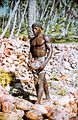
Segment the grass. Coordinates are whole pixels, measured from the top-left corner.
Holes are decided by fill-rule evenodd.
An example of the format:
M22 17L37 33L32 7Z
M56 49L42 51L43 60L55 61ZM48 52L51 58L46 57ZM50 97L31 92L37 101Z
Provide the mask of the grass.
M70 43L74 42L78 43L78 39L73 38L72 40L70 37L65 37L60 39L58 38L50 38L53 44L54 43Z
M5 87L4 88L9 84L10 84L11 80L12 80L12 76L14 76L10 73L7 73L4 69L0 71L0 82L1 86Z
M69 36L66 36L62 38L59 38L59 36L55 37L50 37L50 38L53 44L54 43L65 43L78 42L78 39L74 38L71 38L71 37L70 33ZM24 36L28 37L28 34L26 28L25 30L20 33L19 32L19 37ZM7 38L9 37L10 33L9 29L8 29L4 37ZM14 36L17 32L17 31L16 29L14 32ZM0 36L2 32L2 31L1 27L0 30ZM45 33L42 29L42 33L45 34ZM54 33L56 33L55 31ZM51 32L51 34L52 34L52 33Z
M66 90L63 88L62 88L59 94L63 96L66 95Z
M19 37L23 36L27 36L25 37L29 36L27 35L27 31L23 31L22 33L19 33Z
M2 33L2 29L0 27L0 36Z

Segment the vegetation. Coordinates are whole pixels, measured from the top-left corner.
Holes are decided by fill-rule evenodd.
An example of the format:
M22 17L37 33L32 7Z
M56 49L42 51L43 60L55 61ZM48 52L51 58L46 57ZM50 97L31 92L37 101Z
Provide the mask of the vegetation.
M1 0L0 5L0 11L2 11L2 13L0 17L0 38L7 37L17 37L22 35L26 35L27 37L27 32L29 37L31 36L31 26L34 21L39 21L42 23L43 29L42 33L48 34L52 41L52 42L56 43L61 42L68 42L73 41L77 42L78 36L78 1L76 0L40 0L5 0Z
M0 71L0 83L4 88L8 85L9 85L12 79L13 74L12 76L12 74L5 71L5 70L1 70L3 71Z
M63 88L62 88L59 94L63 96L66 95L66 90Z

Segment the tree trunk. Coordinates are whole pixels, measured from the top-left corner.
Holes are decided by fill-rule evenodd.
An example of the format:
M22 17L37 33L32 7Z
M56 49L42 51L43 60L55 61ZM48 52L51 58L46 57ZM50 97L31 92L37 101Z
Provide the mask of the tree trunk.
M70 18L71 14L72 8L75 2L75 0L73 0L72 4L68 13L66 17L65 28L64 26L63 32L60 36L60 37L63 36L67 35L67 31L69 30L67 30L69 25L69 23L67 27L67 24Z
M19 25L18 31L15 36L17 37L19 34L22 23L24 19L24 15L25 15L28 4L28 1L24 10L24 13L22 14L22 18Z
M43 11L40 19L41 21L44 17L50 4L52 2L49 1L44 11L44 14Z
M36 18L36 0L28 0L28 37L31 38L32 38L34 34L33 35L32 28L31 27L34 22L35 22Z
M19 0L18 0L14 8L12 14L11 12L11 16L10 16L7 24L5 28L3 33L1 34L0 38L3 38L5 34L6 33L8 28L10 24L10 22L15 13L16 9L17 10L19 2L21 1Z
M2 33L4 29L4 16L3 18L2 29Z
M12 22L10 20L10 23L8 27L10 28L8 28L10 33L11 33L12 27ZM11 16L12 12L13 5L13 1L12 0L11 5L9 16Z
M54 1L51 8L50 16L52 16L53 8L54 8L55 0Z
M52 5L50 13L48 19L50 17L51 19L52 13L54 8L55 0L54 0ZM48 22L46 24L46 30L45 34L47 34L47 32L49 29L50 24L50 20L48 20ZM48 15L47 14L47 16L48 16Z
M71 23L71 16L70 14L69 21L69 22L66 28L65 35L67 35L70 23Z
M17 17L17 13L16 12L15 17L13 27L13 28L9 37L10 38L12 38L14 30L15 30L16 21Z

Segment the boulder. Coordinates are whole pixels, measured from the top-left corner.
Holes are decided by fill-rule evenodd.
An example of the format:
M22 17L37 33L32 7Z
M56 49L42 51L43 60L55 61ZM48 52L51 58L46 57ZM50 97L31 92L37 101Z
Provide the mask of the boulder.
M2 112L16 111L15 110L15 105L7 101L3 101L2 104Z
M36 110L31 110L25 113L26 118L27 118L31 120L39 120L43 117L42 116L41 112L40 112Z
M10 111L11 112L0 113L0 120L19 120L19 115L17 113Z
M24 110L30 110L33 105L32 103L27 101L28 100L21 99L17 101L19 102L16 103L16 107L19 109Z
M44 106L45 105L36 104L34 105L33 105L31 109L34 110L40 111L42 114L47 114L48 112Z

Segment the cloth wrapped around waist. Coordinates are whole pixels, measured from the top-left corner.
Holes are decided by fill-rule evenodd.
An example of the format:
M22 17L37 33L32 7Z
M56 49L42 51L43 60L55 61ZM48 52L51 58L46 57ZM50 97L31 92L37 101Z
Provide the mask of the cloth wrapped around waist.
M47 56L42 56L44 57L35 57L34 60L39 60L41 63L45 61L46 57ZM50 65L48 62L45 67L41 72L40 70L40 73L45 72L47 72L48 68ZM35 74L38 74L38 71L35 71Z

